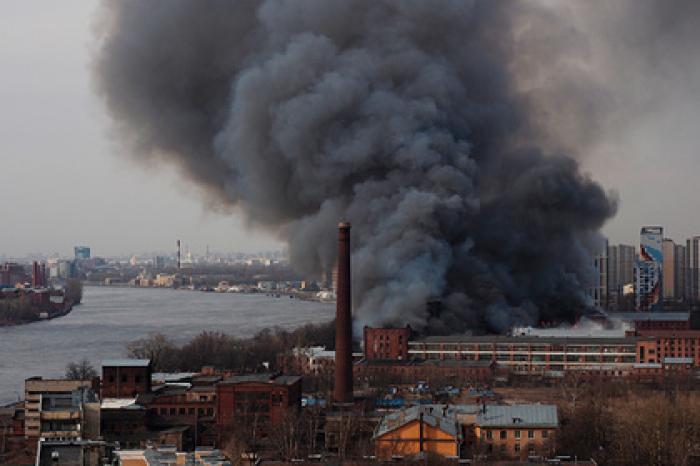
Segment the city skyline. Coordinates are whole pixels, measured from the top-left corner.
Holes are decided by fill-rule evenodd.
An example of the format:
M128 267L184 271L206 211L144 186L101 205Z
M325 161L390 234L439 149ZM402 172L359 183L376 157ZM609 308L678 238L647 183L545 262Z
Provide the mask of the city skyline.
M23 256L33 251L56 252L68 255L75 244L88 244L107 257L134 251L167 249L175 238L189 238L187 242L220 250L259 251L285 248L274 232L248 228L239 212L222 213L210 208L200 190L164 163L148 167L130 162L123 154L94 91L90 76L91 59L95 46L92 31L95 26L96 0L83 0L60 6L49 2L17 2L9 5L0 22L3 39L0 44L7 71L0 79L0 94L6 103L0 111L0 151L3 166L0 181L10 198L12 209L4 209L0 255ZM694 182L698 136L692 127L695 113L691 99L683 100L682 92L665 91L663 103L652 113L643 114L626 132L593 144L589 154L579 160L583 169L607 189L618 191L620 202L618 213L602 230L612 243L635 244L635 234L641 224L664 224L668 237L678 241L700 234L700 223L691 213L695 203ZM692 63L684 76L694 76L697 70Z

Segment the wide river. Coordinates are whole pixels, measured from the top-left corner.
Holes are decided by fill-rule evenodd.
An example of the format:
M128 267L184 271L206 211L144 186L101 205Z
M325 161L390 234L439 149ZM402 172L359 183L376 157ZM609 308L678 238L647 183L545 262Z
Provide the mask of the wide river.
M310 322L317 323L328 321L333 315L334 305L291 299L285 296L280 298L251 294L225 294L166 289L85 287L82 305L75 307L69 315L51 320L13 327L0 327L0 406L17 399L23 392L24 379L37 375L45 377L61 377L68 363L88 358L99 371L100 360L125 357L126 343L158 331L181 344L205 330L224 332L233 335L249 337L262 328L277 326L291 329Z

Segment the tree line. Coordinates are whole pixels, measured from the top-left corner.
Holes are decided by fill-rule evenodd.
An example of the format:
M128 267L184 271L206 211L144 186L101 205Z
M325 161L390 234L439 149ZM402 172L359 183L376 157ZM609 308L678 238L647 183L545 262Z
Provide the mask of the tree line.
M279 327L262 329L250 338L241 338L218 332L204 331L187 343L179 345L161 333L153 333L146 337L130 342L127 346L127 356L133 358L150 359L155 372L195 372L206 366L211 366L217 369L239 372L257 371L276 368L277 356L297 346L324 346L331 349L334 345L335 333L334 322L319 324L308 324L293 330L287 330Z

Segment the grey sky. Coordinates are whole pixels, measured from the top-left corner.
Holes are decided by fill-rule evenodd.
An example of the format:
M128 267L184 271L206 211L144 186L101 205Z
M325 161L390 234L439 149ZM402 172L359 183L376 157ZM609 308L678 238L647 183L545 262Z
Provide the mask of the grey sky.
M239 219L208 212L200 201L197 191L180 180L173 172L160 167L147 170L116 155L119 148L108 136L109 126L102 107L91 87L89 64L94 12L97 4L95 0L73 0L66 2L48 0L16 1L3 2L0 19L0 182L3 205L0 223L0 255L19 256L35 251L70 254L74 244L90 244L95 254L109 255L158 250L172 250L177 237L197 252L203 252L208 243L213 251L255 251L280 248L281 244L265 233L245 231Z
M202 252L208 243L212 249L250 251L282 247L268 233L245 231L239 218L208 212L195 189L164 167L146 169L118 156L119 145L110 140L104 109L92 90L89 71L91 37L96 0L73 0L66 2L31 0L10 0L3 3L0 30L0 182L3 205L0 221L0 255L22 255L34 251L70 253L74 244L88 244L100 255L171 249L178 236L196 252ZM685 90L681 92L669 91L658 108L644 117L635 116L633 128L609 141L602 141L591 155L583 160L583 167L607 188L617 189L621 200L619 214L603 229L612 242L636 243L640 224L663 224L669 236L679 241L700 232L698 183L700 135L697 114L699 99L696 84L669 79L664 88Z

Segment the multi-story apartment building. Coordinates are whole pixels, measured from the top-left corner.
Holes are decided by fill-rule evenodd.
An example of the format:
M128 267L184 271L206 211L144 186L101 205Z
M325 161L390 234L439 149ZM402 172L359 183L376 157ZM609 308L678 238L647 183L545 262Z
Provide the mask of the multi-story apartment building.
M700 236L695 236L695 237L688 239L686 243L686 265L687 269L686 276L686 297L691 301L696 302L700 302Z
M663 250L662 246L663 238L663 228L658 226L644 226L640 232L640 256L635 267L635 289L636 307L638 311L661 311L663 306Z
M635 246L619 244L608 247L608 261L607 279L608 289L607 293L608 297L608 309L615 310L620 310L621 298L623 294L624 286L633 284L634 280L634 270L636 258Z
M25 438L30 439L44 438L65 439L76 438L95 439L99 436L100 416L100 404L94 389L96 384L92 381L60 380L43 379L38 376L25 380Z

